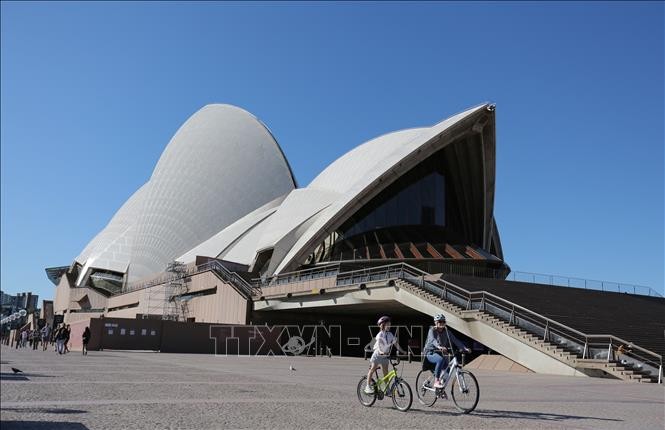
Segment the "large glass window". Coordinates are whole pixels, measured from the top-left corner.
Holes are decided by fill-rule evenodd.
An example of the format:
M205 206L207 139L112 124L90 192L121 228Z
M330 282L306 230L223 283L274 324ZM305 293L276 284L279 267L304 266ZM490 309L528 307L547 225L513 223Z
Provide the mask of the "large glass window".
M359 234L381 229L398 226L445 226L445 179L443 174L434 163L424 163L392 184L346 222L339 230L343 238L349 238Z
M444 260L477 259L478 255L488 251L482 249L477 245L483 241L484 206L483 167L470 162L481 156L481 141L463 138L436 152L401 176L357 210L315 247L305 264L334 261L381 260Z

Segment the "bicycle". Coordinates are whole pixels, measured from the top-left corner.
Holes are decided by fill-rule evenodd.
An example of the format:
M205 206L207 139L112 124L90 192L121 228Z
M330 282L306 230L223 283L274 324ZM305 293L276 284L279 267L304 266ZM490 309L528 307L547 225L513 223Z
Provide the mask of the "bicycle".
M448 356L450 360L448 366L443 370L442 375L446 375L442 388L434 388L434 374L435 366L424 357L422 369L418 374L416 380L416 384L417 396L420 403L431 408L439 398L446 400L448 398L445 391L448 384L452 379L450 393L453 401L458 410L465 414L472 412L478 404L480 391L476 377L470 372L463 369L465 353L461 353L461 362L457 360L457 355L448 353Z
M367 377L366 375L361 378L357 387L357 392L358 398L361 404L366 407L371 407L377 400L381 400L386 396L392 397L393 405L400 411L405 412L409 410L412 404L413 398L411 387L401 376L401 372L398 373L398 367L400 363L399 357L389 359L393 369L389 373L382 378L378 378L378 368L375 372L375 375L370 382L370 386L374 389L372 393L366 393L365 389Z

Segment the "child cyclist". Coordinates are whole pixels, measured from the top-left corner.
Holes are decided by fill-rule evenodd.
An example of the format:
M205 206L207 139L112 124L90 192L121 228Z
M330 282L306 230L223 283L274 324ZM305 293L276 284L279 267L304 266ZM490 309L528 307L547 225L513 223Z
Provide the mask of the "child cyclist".
M390 331L391 321L389 316L381 316L377 323L380 329L379 333L375 336L375 342L373 348L373 353L370 359L370 366L367 377L367 384L364 390L368 395L374 392L374 388L370 385L371 383L372 374L381 366L385 377L388 373L389 356L393 345L403 354L407 354L399 345L395 336Z
M425 356L428 361L436 366L434 374L435 378L434 388L442 388L443 384L441 380L441 372L445 369L448 364L448 357L441 355L448 352L453 344L459 349L468 353L471 350L465 346L462 342L457 339L453 333L450 333L446 326L446 317L442 314L438 314L434 316L434 324L436 325L429 330L424 349Z

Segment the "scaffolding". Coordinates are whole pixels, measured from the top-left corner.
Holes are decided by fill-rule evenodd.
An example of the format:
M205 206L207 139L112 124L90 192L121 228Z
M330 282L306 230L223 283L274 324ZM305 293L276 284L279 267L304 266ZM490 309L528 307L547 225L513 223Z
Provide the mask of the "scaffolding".
M167 265L166 271L168 279L163 285L146 288L144 295L145 310L143 314L143 319L160 318L158 319L177 321L187 321L188 315L187 299L182 296L187 293L188 289L185 279L187 272L186 264L177 261L173 261Z

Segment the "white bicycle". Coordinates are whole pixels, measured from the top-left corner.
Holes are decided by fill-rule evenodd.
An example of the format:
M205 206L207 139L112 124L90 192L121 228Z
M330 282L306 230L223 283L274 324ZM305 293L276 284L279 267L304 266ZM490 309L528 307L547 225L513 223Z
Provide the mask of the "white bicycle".
M446 388L450 382L450 394L455 405L462 413L467 414L473 411L478 404L480 391L476 377L470 372L463 369L464 357L465 353L461 353L461 361L458 361L456 354L447 354L450 360L448 365L441 375L447 375L443 381L443 388L434 388L434 372L435 366L425 358L423 360L422 369L418 374L416 380L416 387L417 397L420 403L429 407L433 406L439 398L447 400Z

